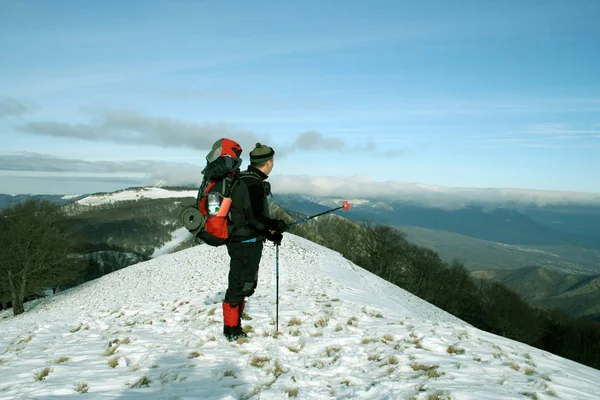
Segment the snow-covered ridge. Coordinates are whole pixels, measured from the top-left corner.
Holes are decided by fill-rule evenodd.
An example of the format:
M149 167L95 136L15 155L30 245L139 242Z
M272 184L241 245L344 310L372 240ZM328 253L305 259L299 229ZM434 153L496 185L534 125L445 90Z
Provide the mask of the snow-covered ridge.
M63 200L70 200L82 196L79 194L71 194L69 195L64 195L60 198Z
M132 200L145 199L181 198L186 197L191 197L195 198L197 195L197 190L188 190L184 191L161 189L163 188L149 188L130 189L98 195L91 195L82 199L77 202L78 204L92 206L115 202Z
M271 244L265 244L257 291L247 302L246 313L253 319L242 322L250 330L248 343L228 343L222 336L221 302L226 285L229 259L225 247L200 246L137 264L47 299L27 303L28 312L14 319L6 312L0 313L0 399L42 399L78 397L84 382L90 398L169 399L280 399L292 394L303 399L361 398L366 399L427 399L432 398L475 399L596 399L600 372L541 350L481 331L360 268L334 252L286 232L280 252L279 335L273 336L275 313L275 250ZM44 380L36 381L33 374L50 368Z

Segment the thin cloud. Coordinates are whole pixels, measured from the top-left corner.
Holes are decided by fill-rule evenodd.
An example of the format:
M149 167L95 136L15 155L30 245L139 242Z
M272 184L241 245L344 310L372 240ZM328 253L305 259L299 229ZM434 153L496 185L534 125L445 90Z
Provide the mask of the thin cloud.
M5 96L0 96L0 118L19 117L25 116L31 112L31 108L26 105L20 101L14 98Z
M77 124L53 121L33 121L17 127L20 131L38 135L69 138L91 141L108 141L120 144L137 144L176 148L190 148L203 151L211 148L215 140L224 137L232 138L242 145L242 148L251 150L256 142L267 143L272 143L267 135L260 136L252 131L240 129L235 125L224 123L202 123L188 122L166 117L156 117L145 115L135 111L119 110L109 110L101 113L93 112L89 122ZM342 139L335 137L328 137L317 131L311 130L302 133L296 137L290 145L278 145L278 154L284 157L291 152L321 150L325 151L370 152L379 151L372 139L363 145L347 146ZM394 152L387 155L402 153Z
M538 134L547 134L551 135L556 134L560 135L569 134L600 134L600 129L576 129L568 126L564 124L534 124L536 125L531 125L526 128L525 131L526 132Z
M552 148L569 146L570 147L576 147L584 145L588 146L600 143L600 130L593 125L589 128L577 128L562 124L534 124L514 131L498 135L496 137L484 136L479 136L472 138L487 146L502 145L507 145L525 147L531 147Z
M154 184L159 181L166 181L169 186L199 186L203 177L201 173L203 166L185 163L167 162L152 160L112 161L90 161L78 159L71 159L45 154L23 152L16 154L0 154L0 177L6 179L13 178L43 181L50 180L64 182L87 179L91 182L103 183L107 181L116 182L124 182L122 187Z
M223 123L208 123L202 124L187 122L165 117L150 117L134 111L107 111L93 118L89 123L73 124L51 121L30 122L19 127L20 131L41 135L82 139L92 141L110 141L121 144L143 144L170 147L184 147L204 150L210 148L217 138L228 137L234 137L239 141L247 143L253 143L259 140L258 136L252 132L237 129L230 125Z
M294 148L304 150L318 150L322 149L327 150L344 150L344 143L341 139L337 138L328 138L324 136L318 131L308 131L299 135L294 142L293 145Z
M114 161L90 161L78 159L68 159L45 154L33 153L19 153L17 154L0 155L0 170L4 175L37 176L79 176L86 175L97 176L103 174L107 175L114 174L119 175L136 174L149 180L170 178L168 180L176 180L180 183L198 183L202 178L200 173L202 168L193 164L165 162L152 160Z

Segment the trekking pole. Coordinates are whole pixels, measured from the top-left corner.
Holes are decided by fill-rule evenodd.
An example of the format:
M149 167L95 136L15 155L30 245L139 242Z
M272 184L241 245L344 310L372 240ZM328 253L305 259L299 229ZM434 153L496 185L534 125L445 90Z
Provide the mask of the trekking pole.
M349 210L350 208L350 203L347 201L343 201L342 205L338 207L325 211L321 213L300 219L289 224L288 226L290 226L302 223L317 217L340 209Z
M279 295L279 246L277 243L276 248L276 327L275 334L279 333L278 332L278 321Z

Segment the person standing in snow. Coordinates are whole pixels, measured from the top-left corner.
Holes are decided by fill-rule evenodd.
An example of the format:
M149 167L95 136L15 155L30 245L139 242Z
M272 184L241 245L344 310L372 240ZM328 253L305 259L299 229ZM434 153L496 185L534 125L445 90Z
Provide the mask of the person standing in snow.
M259 264L262 256L263 242L267 239L280 246L282 234L287 228L287 224L282 220L273 219L269 217L268 201L267 197L270 193L270 184L265 181L273 169L275 152L271 147L257 143L255 147L250 153L250 164L247 170L240 173L240 178L234 186L231 195L232 203L230 211L230 218L232 229L227 247L230 258L230 269L228 277L228 287L222 304L224 320L224 334L229 341L246 336L241 327L241 318L245 304L245 298L252 296L257 286Z

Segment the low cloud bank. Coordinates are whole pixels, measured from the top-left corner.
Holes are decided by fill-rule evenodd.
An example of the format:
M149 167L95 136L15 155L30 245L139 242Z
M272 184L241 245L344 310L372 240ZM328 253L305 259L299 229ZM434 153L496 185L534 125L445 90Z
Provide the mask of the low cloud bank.
M365 199L385 201L404 201L426 206L448 209L456 209L471 205L479 205L492 207L505 206L594 205L600 205L600 193L592 193L505 188L458 188L397 181L375 181L370 176L337 177L294 175L280 175L276 173L268 179L272 183L275 196L279 194L296 194L353 199ZM11 155L0 155L0 175L11 176L35 177L39 179L53 179L56 185L61 177L65 180L87 176L91 180L100 182L108 177L114 180L122 178L125 183L134 176L142 184L151 185L159 181L166 181L167 186L199 186L202 179L201 173L203 166L183 163L165 162L150 160L138 160L121 162L113 161L91 161L61 158L49 155L33 153L20 153Z
M322 177L281 175L271 177L274 193L287 194L300 194L346 198L395 201L404 201L426 206L448 209L456 209L471 205L477 205L493 207L506 206L533 206L566 205L600 205L600 193L591 193L504 188L459 188L395 181L375 181L367 176L358 176L346 178L336 177Z

